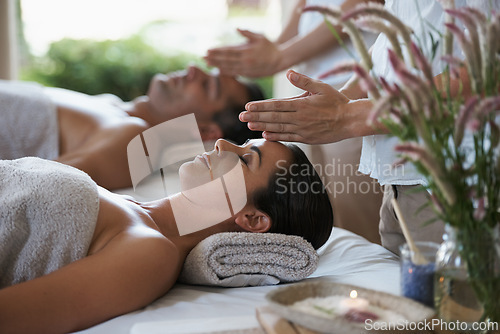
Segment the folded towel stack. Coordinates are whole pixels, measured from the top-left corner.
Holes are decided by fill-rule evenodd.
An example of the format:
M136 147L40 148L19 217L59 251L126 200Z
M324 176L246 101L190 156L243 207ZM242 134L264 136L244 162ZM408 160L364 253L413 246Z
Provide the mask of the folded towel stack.
M178 281L187 284L233 287L268 285L273 285L282 282L290 282L302 280L314 272L317 267L319 258L311 244L301 237L281 234L267 233L228 232L212 235L201 242L189 253Z

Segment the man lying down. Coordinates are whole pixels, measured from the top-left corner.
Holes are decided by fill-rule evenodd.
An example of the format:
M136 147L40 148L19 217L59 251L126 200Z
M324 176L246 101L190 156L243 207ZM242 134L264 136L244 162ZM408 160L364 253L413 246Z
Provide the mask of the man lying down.
M0 161L0 333L64 333L82 330L111 318L143 307L168 292L176 282L188 253L205 238L223 232L274 233L304 237L316 250L327 241L333 226L332 207L319 177L303 152L295 145L267 141L260 139L238 146L224 140L217 140L214 149L181 166L179 173L182 192L156 201L140 203L130 198L112 193L99 186L86 174L75 168L56 162L33 157ZM213 206L215 189L214 184L223 176L229 207L229 214L220 214L219 208ZM310 185L297 191L282 186L287 184ZM221 176L217 166L226 166Z
M147 96L140 96L127 104L110 95L92 96L62 89L48 88L32 83L0 81L0 159L13 159L29 156L35 156L64 163L85 171L98 184L110 190L130 187L131 183L127 160L127 145L130 140L147 129L168 120L194 112L203 140L215 140L223 137L240 144L248 138L259 138L261 133L248 130L246 125L238 120L238 116L248 101L264 99L262 93L255 84L238 80L230 76L207 73L191 65L186 71L174 72L167 75L159 74L152 78Z

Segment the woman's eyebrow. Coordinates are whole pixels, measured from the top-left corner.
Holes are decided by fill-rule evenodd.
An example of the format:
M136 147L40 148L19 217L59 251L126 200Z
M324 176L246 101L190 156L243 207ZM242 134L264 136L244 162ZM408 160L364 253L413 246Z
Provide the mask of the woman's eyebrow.
M262 155L261 151L257 146L253 145L249 148L254 151L258 154L259 158L259 168L261 165L262 159Z

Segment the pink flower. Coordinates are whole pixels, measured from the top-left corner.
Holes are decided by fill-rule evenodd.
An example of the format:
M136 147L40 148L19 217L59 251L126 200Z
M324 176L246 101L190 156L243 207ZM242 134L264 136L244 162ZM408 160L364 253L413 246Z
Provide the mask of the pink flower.
M395 73L402 82L404 84L410 86L414 86L412 87L419 86L416 82L421 80L418 76L411 73L402 59L397 56L395 52L390 49L387 49L389 61Z
M412 41L411 45L410 46L411 50L415 56L416 61L417 65L423 73L426 78L431 86L434 86L433 76L431 67L429 63L418 46Z
M479 28L477 27L484 28L483 24L486 21L480 22L477 21L478 17L473 14L468 7L464 7L456 9L449 9L445 10L447 14L451 15L453 17L460 19L467 29L471 40L475 44L473 44L479 51L479 35L477 29Z
M390 116L392 121L398 124L402 125L402 117L403 115L400 109L393 107L392 106L389 110Z
M344 73L353 72L354 70L354 66L358 65L355 61L351 61L349 62L344 62L337 65L329 71L325 72L318 76L318 79L322 80L330 76Z
M447 179L445 171L441 169L441 165L430 152L420 145L416 143L406 143L395 146L395 149L400 152L409 157L411 160L418 161L430 174L443 195L448 205L453 205L456 201L456 195L453 188Z
M401 81L401 83L409 88L408 92L410 96L418 96L418 99L414 99L414 107L418 110L422 109L423 104L433 100L433 97L431 87L417 75L410 72L403 61L399 58L397 56L393 51L389 49L388 52L389 56L389 60L394 71L397 76Z
M467 129L468 129L473 132L476 132L480 130L481 126L481 122L476 118L474 118L470 120L469 121L467 124Z
M376 82L374 80L368 73L365 69L360 66L356 64L353 69L354 69L354 73L360 78L361 82L366 90L368 92L372 95L374 99L378 99L380 98L380 94L378 90Z
M329 7L319 6L308 6L303 9L303 12L312 11L317 11L331 17L336 21L343 25L343 30L349 35L350 39L357 51L361 59L361 63L366 70L370 70L373 66L371 58L366 46L363 38L359 30L355 26L351 20L346 20L340 19L340 9L334 9Z
M479 112L481 117L487 117L497 115L500 111L500 95L496 95L498 96L494 96L483 99L482 100L478 107Z
M368 31L378 33L382 33L386 35L392 47L394 52L398 55L399 58L403 58L403 56L400 43L397 37L397 32L389 26L383 20L378 17L374 16L369 16L356 20L356 25L362 29Z
M460 74L459 75L460 71L459 68L463 66L465 66L463 62L463 61L458 58L451 55L444 55L441 57L441 61L442 60L448 64L449 68L452 78L457 79L459 78Z
M379 81L382 87L382 89L389 93L389 94L398 96L399 95L401 94L401 88L395 83L392 84L392 85L388 83L384 77L379 77Z
M468 50L473 56L469 61L474 61L474 63L470 65L474 67L480 74L480 70L482 67L481 44L485 43L480 43L480 39L484 41L486 32L483 28L480 35L478 32L477 27L476 17L472 13L468 11L468 8L461 8L459 9L451 9L445 10L448 14L457 18L461 20L467 29L469 37L469 43L472 49ZM481 76L475 80L479 80L478 84L480 87L482 80Z
M385 10L383 5L374 3L363 3L350 10L342 15L341 20L346 21L346 20L355 19L361 16L375 16L388 22L392 28L399 33L407 47L411 44L411 36L412 30L407 26L398 18L392 14ZM413 55L410 50L408 50L411 64L415 67L415 61Z
M392 168L397 168L407 163L410 160L406 157L401 157L401 158L392 163L391 169Z
M458 147L461 143L463 139L465 127L468 123L474 112L479 101L479 96L473 96L467 100L466 104L461 107L457 118L455 124L455 128L456 128L454 136L455 145Z
M374 80L366 71L363 67L359 66L356 62L352 61L353 62L346 62L339 64L332 69L322 74L317 78L321 80L325 78L330 76L348 72L354 72L358 77L361 81L361 83L364 87L362 88L366 91L369 91L375 99L378 99L380 96L377 86Z
M468 117L463 121L466 122L466 127L473 132L478 131L482 128L483 124L489 119L493 118L500 113L500 96L487 97L489 98L482 99L480 103L476 102L477 106L473 111L468 113ZM476 117L472 118L472 114L475 114ZM457 123L460 125L462 123Z
M371 126L376 122L376 121L383 113L389 111L392 106L393 102L397 99L395 96L391 95L385 95L378 99L378 100L371 109L367 119L367 124Z
M472 86L474 91L478 92L478 87L480 87L481 83L480 58L479 60L473 49L473 45L467 38L462 30L456 25L447 23L445 25L451 33L453 33L457 38L465 55L467 60L466 64L469 71Z
M470 14L471 15L475 17L475 21L480 25L484 24L488 20L486 16L479 10L473 7L467 7L467 9L466 9Z

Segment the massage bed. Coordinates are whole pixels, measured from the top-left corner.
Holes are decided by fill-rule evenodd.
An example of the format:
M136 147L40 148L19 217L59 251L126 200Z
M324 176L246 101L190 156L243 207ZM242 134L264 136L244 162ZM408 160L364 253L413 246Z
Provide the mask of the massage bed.
M147 334L164 333L168 334L195 333L240 333L244 334L263 333L256 315L256 310L267 305L266 294L274 289L291 284L322 281L348 284L399 295L399 258L381 246L370 242L360 236L341 228L335 227L327 243L318 250L319 260L317 269L307 278L299 282L265 286L229 287L177 284L165 295L143 309L120 316L78 333L93 334ZM144 182L142 189L123 189L115 192L132 196L139 200L148 200L147 194L160 194L158 182L153 180ZM168 184L172 187L175 177L171 177Z
M120 316L78 333L91 334L148 334L163 333L167 334L196 333L235 333L248 334L263 333L256 315L257 308L267 306L266 294L274 289L291 284L322 281L348 284L398 295L400 290L399 285L400 270L398 257L378 244L371 243L363 237L335 226L327 243L318 250L319 258L317 269L308 277L301 282L262 286L230 287L177 284L165 295L143 309ZM181 189L175 171L164 172L164 181L168 188L166 194L162 181L153 175L143 180L135 189L130 188L114 191L117 193L131 196L140 201L146 201L174 193ZM185 152L191 148L187 146L176 150ZM205 147L214 147L210 144L204 143ZM169 155L172 159L172 150Z
M256 310L266 305L266 294L279 287L297 283L261 286L233 287L229 288L218 286L192 285L178 283L165 295L143 309L120 316L80 332L90 334L104 333L122 334L183 333L262 333L256 315ZM399 294L399 267L398 258L386 249L344 229L335 227L326 245L318 250L319 262L317 269L301 282L313 282L318 281L350 284L393 294ZM163 193L164 189L163 182L156 177L146 178L136 189L131 188L115 191L117 193L131 196L140 201L144 201L178 192L178 181L175 173L166 173L165 178L169 193ZM185 152L185 147L181 148L177 147L177 152ZM210 149L214 145L204 143L206 148ZM171 150L168 155L171 159L175 152Z
M148 334L163 333L167 334L194 333L213 333L218 332L237 333L236 328L243 333L252 333L251 328L259 328L259 323L256 317L256 308L267 305L265 294L283 285L231 288L200 286L177 284L167 294L143 309L123 315L78 333L93 334L104 333L125 334ZM318 268L310 277L300 282L321 281L349 284L399 295L399 266L397 257L379 245L371 243L359 236L340 228L334 228L329 241L319 250L320 258Z

